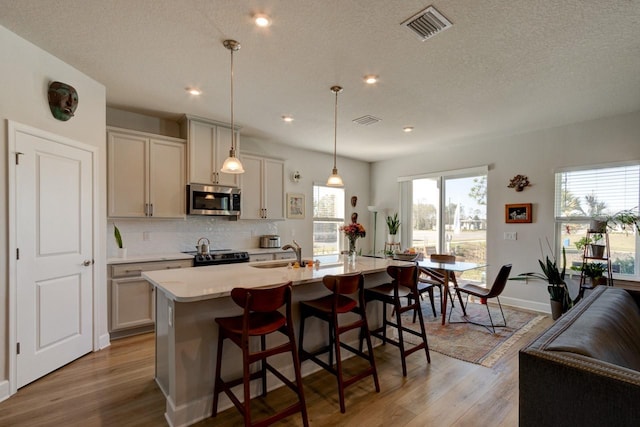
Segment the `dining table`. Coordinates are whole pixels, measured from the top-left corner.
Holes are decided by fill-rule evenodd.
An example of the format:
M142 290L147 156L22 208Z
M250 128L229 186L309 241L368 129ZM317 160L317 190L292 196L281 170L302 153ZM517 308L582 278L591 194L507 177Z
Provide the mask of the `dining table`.
M445 325L446 319L447 300L449 293L449 280L450 274L460 273L471 270L485 267L488 265L484 263L475 263L462 261L448 262L437 262L426 259L417 261L419 266L429 269L435 270L441 273L444 278L443 283L444 287L442 290L442 305L441 309L442 317L442 325Z

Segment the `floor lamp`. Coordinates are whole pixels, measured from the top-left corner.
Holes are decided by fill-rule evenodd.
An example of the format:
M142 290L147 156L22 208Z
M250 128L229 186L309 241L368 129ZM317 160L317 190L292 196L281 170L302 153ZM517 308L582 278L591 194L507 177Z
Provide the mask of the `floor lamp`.
M377 220L377 215L378 211L376 206L368 206L368 210L374 214L374 230L373 253L374 258L376 255L376 240Z

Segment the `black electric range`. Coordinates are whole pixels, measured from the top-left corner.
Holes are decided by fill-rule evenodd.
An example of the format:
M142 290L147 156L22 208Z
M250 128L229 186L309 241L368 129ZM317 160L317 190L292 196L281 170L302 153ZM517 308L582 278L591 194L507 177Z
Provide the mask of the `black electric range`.
M207 254L199 254L195 251L189 252L183 252L189 254L194 255L194 267L203 266L226 264L249 262L249 254L245 251L237 251L229 249L220 249L216 250L212 250Z

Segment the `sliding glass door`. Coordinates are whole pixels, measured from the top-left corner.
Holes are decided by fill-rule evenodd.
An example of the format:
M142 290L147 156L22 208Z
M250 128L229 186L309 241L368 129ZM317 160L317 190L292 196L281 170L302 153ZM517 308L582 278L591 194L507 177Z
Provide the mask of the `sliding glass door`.
M423 253L427 256L433 253L444 253L456 255L459 260L480 263L486 262L486 169L473 169L464 171L454 171L435 175L406 178L402 180L403 189L402 194L409 199L401 204L405 207L402 215L405 222L412 226L406 228L407 240L418 251Z

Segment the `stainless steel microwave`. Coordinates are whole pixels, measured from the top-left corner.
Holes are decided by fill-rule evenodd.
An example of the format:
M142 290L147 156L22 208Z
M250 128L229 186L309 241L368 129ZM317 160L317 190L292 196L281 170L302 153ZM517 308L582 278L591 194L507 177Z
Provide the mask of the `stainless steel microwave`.
M195 184L191 184L187 186L187 213L190 215L231 216L240 216L240 201L241 193L240 189L235 187Z

